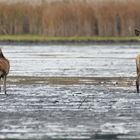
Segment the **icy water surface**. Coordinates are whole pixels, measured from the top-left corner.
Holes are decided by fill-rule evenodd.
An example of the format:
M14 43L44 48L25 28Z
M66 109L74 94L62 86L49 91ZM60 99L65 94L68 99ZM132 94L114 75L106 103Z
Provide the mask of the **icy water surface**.
M139 46L135 45L107 45L76 46L72 45L64 46L49 46L45 45L41 46L26 45L12 46L8 45L6 46L1 46L5 55L11 61L11 69L8 80L8 95L1 93L0 98L0 139L38 139L45 140L58 139L109 140L138 140L140 137L140 95L136 94L135 87L135 61L134 59L140 51Z

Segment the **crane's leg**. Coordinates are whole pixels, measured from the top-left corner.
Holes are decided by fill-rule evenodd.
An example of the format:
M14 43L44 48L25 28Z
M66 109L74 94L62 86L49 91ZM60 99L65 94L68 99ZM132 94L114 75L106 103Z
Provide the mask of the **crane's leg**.
M2 79L0 77L0 93L1 91L1 81Z
M139 93L139 85L140 73L139 73L136 79L136 85L137 93Z
M136 81L136 85L137 93L139 93L139 81Z
M7 94L6 89L6 74L4 77L4 93Z

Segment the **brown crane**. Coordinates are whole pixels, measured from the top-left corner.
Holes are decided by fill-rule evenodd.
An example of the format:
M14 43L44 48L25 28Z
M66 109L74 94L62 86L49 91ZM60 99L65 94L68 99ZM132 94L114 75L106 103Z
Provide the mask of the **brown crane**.
M9 60L5 58L5 55L4 57L1 47L0 50L0 79L3 79L3 85L4 89L3 87L5 95L6 93L6 82L7 76L9 72L10 68L10 64ZM1 92L1 87L0 90Z

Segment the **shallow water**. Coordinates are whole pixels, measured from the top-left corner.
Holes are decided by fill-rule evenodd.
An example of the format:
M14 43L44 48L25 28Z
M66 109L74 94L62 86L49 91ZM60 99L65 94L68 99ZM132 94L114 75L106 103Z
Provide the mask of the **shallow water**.
M19 84L17 85L11 85L8 89L8 96L1 94L0 103L0 113L1 117L0 130L0 138L33 139L56 139L60 138L81 139L88 139L111 138L122 139L139 138L140 134L139 130L140 106L140 102L139 95L134 92L134 88L122 87L109 87L97 85L96 86L92 85L66 85L38 85L40 84L26 85Z
M140 51L140 47L137 45L132 46L126 45L93 45L74 46L70 45L60 46L52 46L54 45L48 46L38 46L28 45L24 45L22 46L2 46L4 52L6 56L10 59L11 63L11 70L10 75L41 76L75 76L102 77L100 76L107 77L121 77L119 76L125 77L134 76L135 74L135 61L134 59L136 56Z
M8 95L4 95L2 91L0 97L0 139L59 139L82 139L113 140L124 140L128 139L135 140L140 138L140 125L139 121L140 115L140 95L135 93L134 78L130 77L135 75L135 56L140 52L140 48L136 45L132 46L124 45L107 45L102 46L98 45L86 46L42 46L24 45L22 46L1 46L5 55L11 61L11 69L8 80Z

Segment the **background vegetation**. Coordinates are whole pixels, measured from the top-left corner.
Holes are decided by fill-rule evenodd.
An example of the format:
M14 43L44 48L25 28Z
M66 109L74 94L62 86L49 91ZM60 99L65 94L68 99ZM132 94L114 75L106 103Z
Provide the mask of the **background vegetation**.
M134 36L134 28L140 29L140 0L120 0L92 1L68 0L70 1L65 0L57 2L48 2L42 0L41 4L35 5L27 3L19 3L9 4L5 2L0 2L0 34L3 35L33 34L51 36L66 36L64 37L71 36Z

